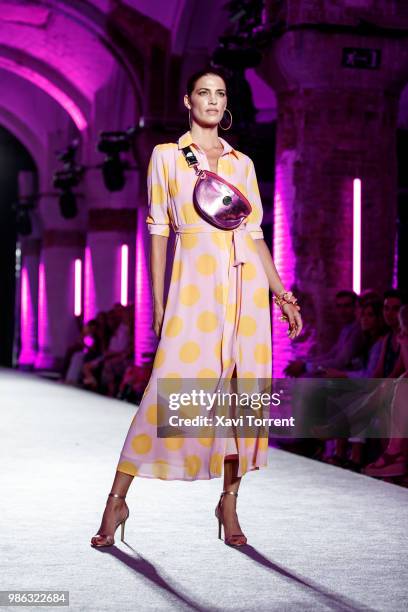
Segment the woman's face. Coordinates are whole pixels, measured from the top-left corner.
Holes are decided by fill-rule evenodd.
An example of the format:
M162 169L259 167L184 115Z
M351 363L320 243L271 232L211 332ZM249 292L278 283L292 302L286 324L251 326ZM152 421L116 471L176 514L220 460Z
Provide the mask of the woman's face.
M185 106L190 109L191 120L202 126L208 127L215 126L222 120L227 103L226 87L223 79L217 75L209 74L203 76L196 81L195 87L190 97L185 94L184 101Z
M400 331L398 337L398 342L401 344L408 345L408 326L407 326L405 321L400 317L399 316L400 327Z
M401 353L403 364L404 369L408 371L408 328L407 321L400 317L399 316L400 329L399 333L397 337L397 340L400 346Z
M363 331L371 331L376 329L379 323L378 318L375 314L372 307L368 306L362 309L360 317L360 321L361 327Z

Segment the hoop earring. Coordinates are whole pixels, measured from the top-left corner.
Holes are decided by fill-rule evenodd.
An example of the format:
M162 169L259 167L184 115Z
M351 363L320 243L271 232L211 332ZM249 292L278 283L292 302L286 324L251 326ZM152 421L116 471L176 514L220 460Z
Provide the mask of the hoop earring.
M223 127L221 124L221 120L219 124L219 125L222 130L226 131L230 129L232 125L232 115L230 111L226 108L224 112L228 112L230 116L230 122L228 126L229 127Z

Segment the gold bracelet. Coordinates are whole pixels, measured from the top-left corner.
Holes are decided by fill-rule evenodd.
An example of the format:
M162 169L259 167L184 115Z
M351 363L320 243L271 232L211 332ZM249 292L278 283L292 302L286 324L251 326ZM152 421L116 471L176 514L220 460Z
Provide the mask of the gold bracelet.
M289 319L283 312L283 304L291 304L295 306L299 311L301 307L297 304L297 300L291 291L283 291L275 296L273 296L273 300L281 310L281 315L279 318L280 321L285 322L289 321Z
M291 291L284 291L274 296L273 297L273 301L281 308L284 304L289 303L296 305L297 301L297 297L296 299ZM298 308L300 308L299 305Z

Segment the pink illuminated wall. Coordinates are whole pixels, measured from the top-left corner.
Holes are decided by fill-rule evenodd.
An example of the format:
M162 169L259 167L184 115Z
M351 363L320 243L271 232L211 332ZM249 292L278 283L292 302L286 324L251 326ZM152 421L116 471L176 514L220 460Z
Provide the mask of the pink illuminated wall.
M11 59L0 56L0 67L15 73L31 82L47 93L59 104L60 104L73 120L79 131L84 131L87 127L87 122L85 117L78 105L61 89L41 74L20 63L16 63Z
M152 314L152 301L150 285L150 277L148 267L147 257L149 252L146 237L143 233L146 213L144 207L138 207L138 214L135 253L135 343L134 351L135 353L135 364L141 366L145 364L147 360L142 354L146 352L153 352L155 348L151 330Z
M33 347L35 346L35 320L33 306L33 302L30 288L28 272L26 268L23 265L21 273L21 320L20 324L21 334L21 350L19 358L19 364L24 365L33 364L36 356L36 352Z
M293 166L292 151L285 151L285 159L281 159L276 165L276 171L274 205L273 259L285 289L290 290L294 283L294 254L290 229L290 217L295 195L292 178ZM287 335L287 325L279 320L281 312L276 306L272 306L272 377L284 377L283 369L292 357L291 342Z

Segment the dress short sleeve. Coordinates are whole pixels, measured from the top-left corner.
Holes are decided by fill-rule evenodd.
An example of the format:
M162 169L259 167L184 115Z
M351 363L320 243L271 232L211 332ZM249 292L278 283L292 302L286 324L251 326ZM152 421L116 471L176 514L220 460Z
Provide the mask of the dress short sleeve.
M247 220L247 227L253 239L264 239L263 231L261 227L261 224L263 216L263 209L256 174L254 165L252 160L248 157L247 182L247 189L248 199L252 207L252 211Z
M168 213L168 168L158 145L156 145L153 150L148 166L147 177L148 207L149 214L146 219L149 233L169 237L170 233L170 221Z

